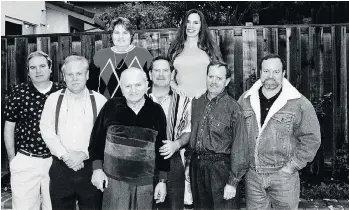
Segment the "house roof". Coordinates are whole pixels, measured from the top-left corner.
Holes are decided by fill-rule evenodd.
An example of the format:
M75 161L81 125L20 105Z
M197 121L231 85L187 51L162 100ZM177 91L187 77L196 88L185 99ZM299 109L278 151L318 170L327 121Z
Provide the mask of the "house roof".
M80 15L80 17L85 17L87 18L82 18L83 21L102 29L105 29L105 23L98 18L97 17L95 13L78 6L74 6L73 4L64 2L62 1L46 1L46 2L62 9L65 9L73 13ZM77 17L77 18L82 19L78 17Z
M77 13L88 17L91 18L93 18L95 14L96 13L94 13L83 8L78 6L74 6L73 4L62 2L64 1L47 1L47 2L60 7Z

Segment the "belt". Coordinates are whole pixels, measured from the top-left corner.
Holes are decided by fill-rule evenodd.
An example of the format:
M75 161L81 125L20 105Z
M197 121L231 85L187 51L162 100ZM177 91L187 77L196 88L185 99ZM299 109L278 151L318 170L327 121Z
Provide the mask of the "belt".
M40 158L44 158L43 159L51 157L51 154L46 154L40 155L31 153L24 150L20 149L18 152L27 156Z
M193 153L194 157L196 157L197 160L207 160L216 161L229 160L230 156L230 154L219 154L215 153L199 152L195 152Z

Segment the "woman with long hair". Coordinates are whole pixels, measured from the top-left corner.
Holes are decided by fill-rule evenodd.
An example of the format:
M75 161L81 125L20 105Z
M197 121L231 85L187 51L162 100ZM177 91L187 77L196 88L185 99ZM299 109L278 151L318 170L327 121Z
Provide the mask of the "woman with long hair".
M190 97L200 96L202 94L206 91L206 77L207 67L211 60L218 60L222 61L221 53L213 39L208 28L208 25L202 12L196 9L192 9L187 11L181 22L176 39L172 42L168 52L168 55L176 69L174 77L174 81L170 84L173 88L184 93Z
M146 72L147 76L153 58L147 49L135 46L132 44L134 33L136 27L129 22L128 18L118 17L111 22L109 29L113 46L99 51L94 56L92 65L90 67L90 77L87 86L90 89L97 91L102 94L108 99L122 96L122 95L119 83L121 73L126 69L130 67L135 67L141 69Z

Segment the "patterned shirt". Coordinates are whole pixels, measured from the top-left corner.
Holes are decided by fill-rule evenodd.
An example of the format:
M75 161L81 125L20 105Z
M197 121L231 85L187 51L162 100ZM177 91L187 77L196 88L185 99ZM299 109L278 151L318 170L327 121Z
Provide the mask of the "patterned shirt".
M64 86L57 83L53 83L50 91L44 94L39 92L34 86L32 82L27 82L18 85L14 87L9 96L8 102L5 106L5 120L7 121L16 123L15 130L15 147L17 152L20 149L35 154L39 155L50 154L50 152L42 138L39 126L41 115L45 102L47 98L51 93L56 91L62 89Z
M96 53L93 59L93 63L90 67L89 78L87 85L88 89L94 90L102 94L108 99L115 97L121 97L122 95L119 82L121 74L124 70L130 67L136 67L145 71L148 77L148 71L150 67L151 62L153 58L149 51L144 48L133 46L128 51L122 52L116 52L109 48L103 49L97 52Z

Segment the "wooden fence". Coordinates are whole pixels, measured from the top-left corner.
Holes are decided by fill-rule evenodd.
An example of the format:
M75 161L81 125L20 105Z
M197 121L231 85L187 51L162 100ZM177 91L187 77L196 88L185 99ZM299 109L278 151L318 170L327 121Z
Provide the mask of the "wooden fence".
M349 24L335 24L331 25L297 25L237 27L211 27L211 32L232 72L232 82L228 90L237 98L259 77L258 66L259 59L269 53L276 53L281 55L287 63L287 77L290 81L299 91L313 102L317 101L326 93L332 93L332 106L325 109L323 129L323 145L326 159L331 160L338 146L344 143L348 143L348 93L349 39ZM62 81L62 76L59 70L65 57L73 53L85 56L90 62L96 51L110 46L110 35L104 31L96 33L50 34L15 36L6 36L1 38L2 51L1 62L1 77L2 97L11 86L27 80L25 64L27 55L36 50L41 50L49 54L53 61L53 81ZM176 29L161 29L157 30L138 31L134 38L134 44L147 48L153 56L167 53L170 44L176 34Z

